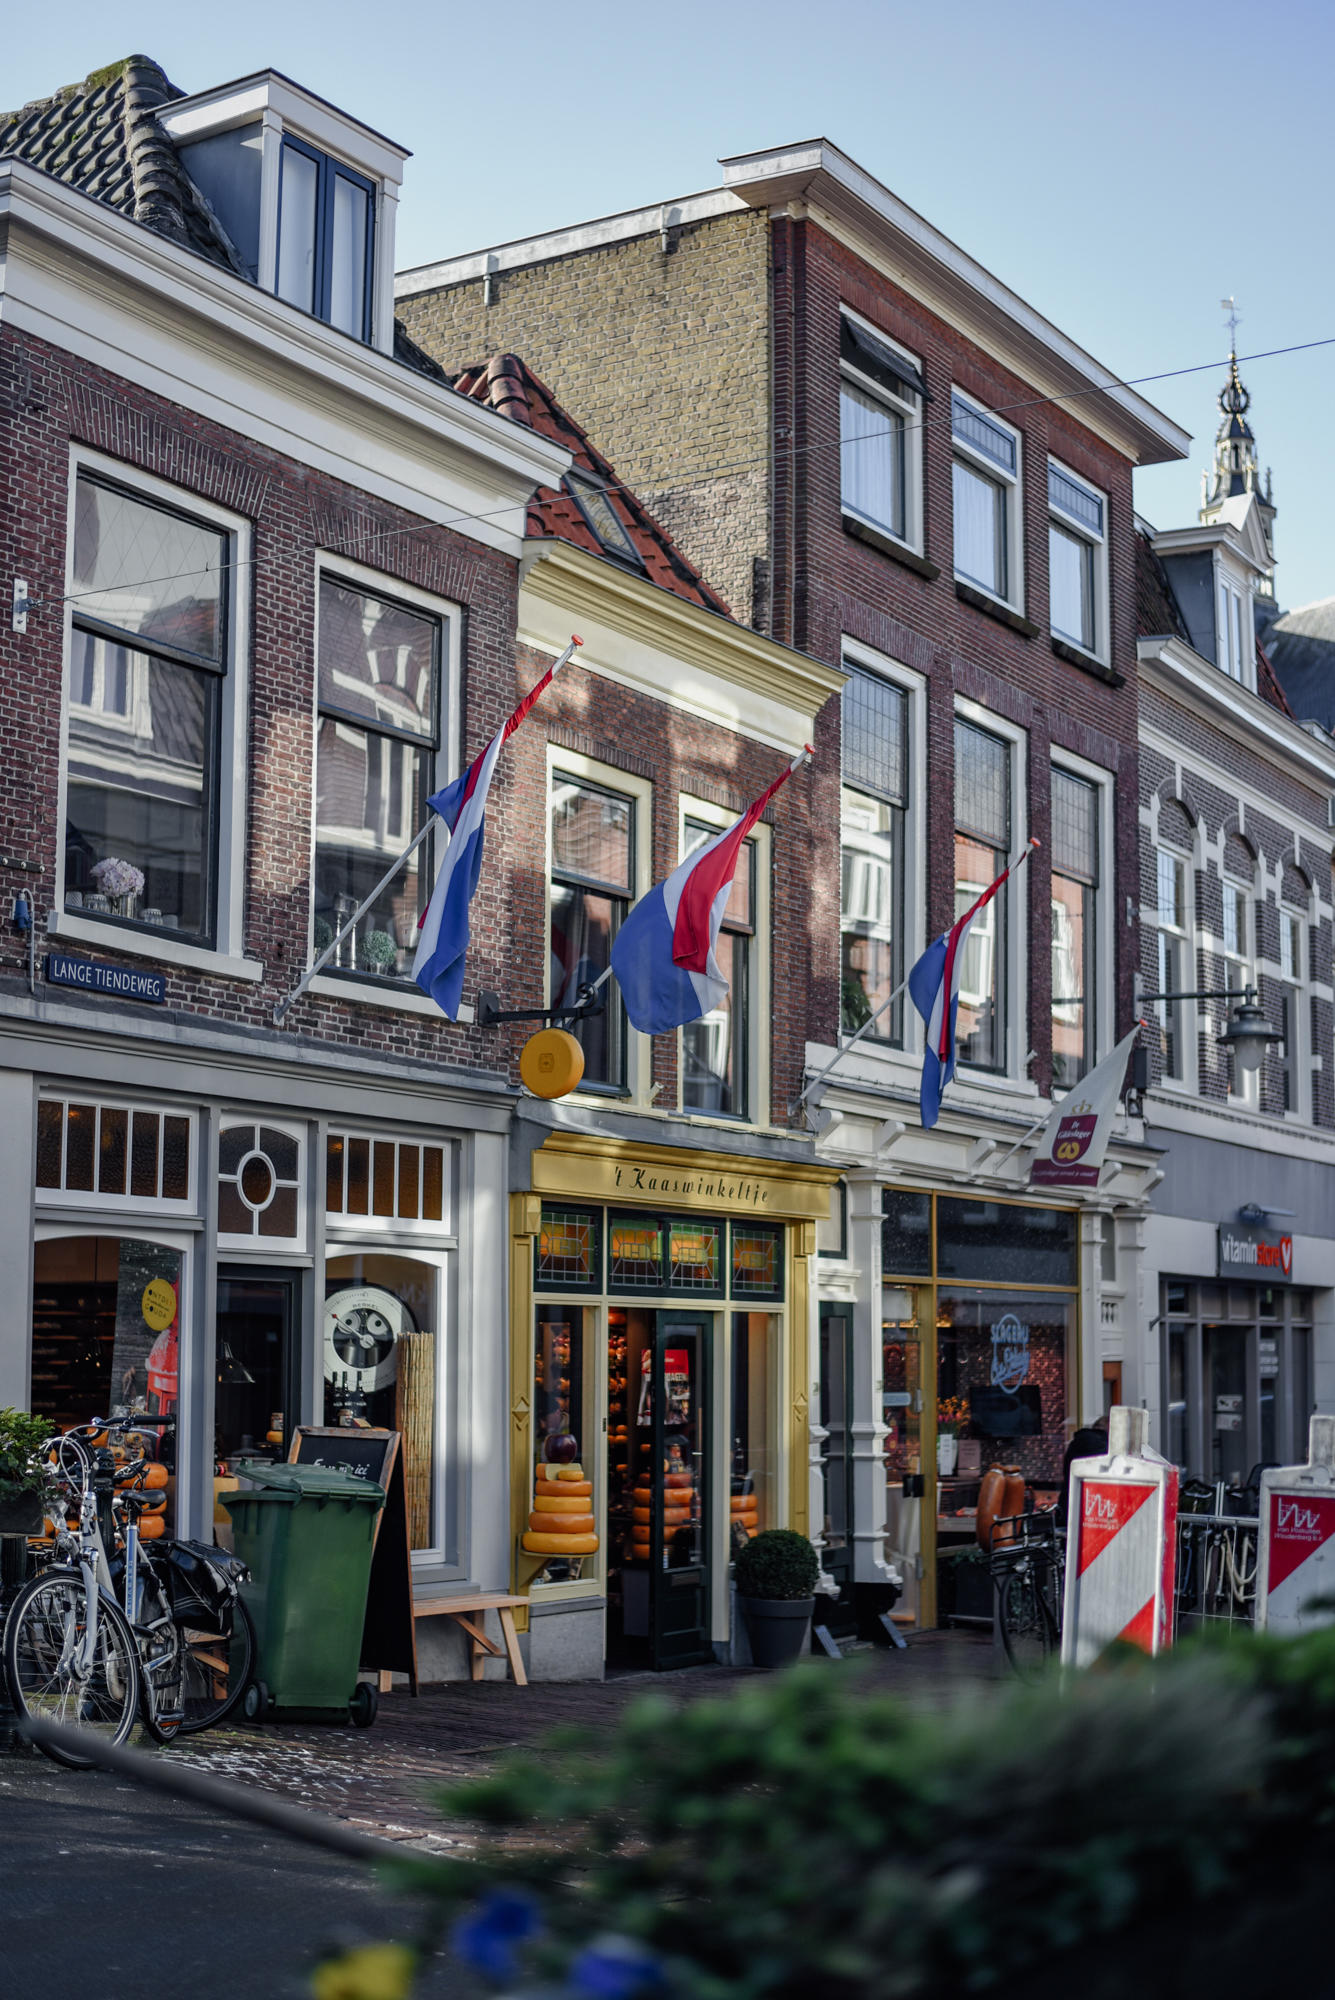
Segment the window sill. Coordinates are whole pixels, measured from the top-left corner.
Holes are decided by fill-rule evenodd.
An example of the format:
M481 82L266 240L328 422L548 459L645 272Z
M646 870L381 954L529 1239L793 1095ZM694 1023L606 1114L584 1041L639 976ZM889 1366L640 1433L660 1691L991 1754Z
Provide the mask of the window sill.
M1050 634L1051 649L1058 657L1112 687L1122 687L1125 683L1125 677L1092 654L1054 634Z
M255 983L264 979L264 963L184 942L166 930L159 935L64 912L50 912L47 919L47 935L93 945L109 953L149 959L160 964L196 970L214 976Z
M413 986L387 981L383 985L350 977L316 975L306 989L309 994L377 1007L391 1011L433 1016L444 1023L447 1018L434 1000ZM475 1017L473 1008L465 1004L459 1008L458 1023L464 1025L471 1023Z
M881 553L929 581L937 579L941 572L938 566L905 544L861 519L845 511L841 516L845 532L875 548Z
M1038 637L1040 628L1013 608L972 585L956 577L954 590L959 599L1027 638Z

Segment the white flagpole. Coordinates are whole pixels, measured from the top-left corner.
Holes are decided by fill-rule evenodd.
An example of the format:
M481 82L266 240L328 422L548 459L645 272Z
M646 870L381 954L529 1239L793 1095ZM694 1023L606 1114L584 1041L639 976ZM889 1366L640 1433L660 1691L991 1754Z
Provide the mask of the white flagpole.
M281 1026L291 1008L307 989L365 913L394 879L431 830L438 816L433 812L365 898L337 932L329 944L306 971L294 989L274 1006L273 1019L276 1026ZM583 642L573 635L571 641L541 679L550 680L570 659Z

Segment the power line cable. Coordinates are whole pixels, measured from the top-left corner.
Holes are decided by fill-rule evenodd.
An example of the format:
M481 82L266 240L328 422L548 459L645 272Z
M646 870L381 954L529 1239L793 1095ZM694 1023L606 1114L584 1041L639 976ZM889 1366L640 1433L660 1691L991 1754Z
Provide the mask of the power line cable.
M1220 367L1289 356L1335 345L1335 335L1210 362L1190 365L1026 399L984 410L990 416L1008 416L1027 409L1076 401L1084 397L1215 370ZM571 496L558 491L547 498L535 498L487 511L460 513L445 521L411 523L359 541L359 552L408 536L492 521L513 514L517 505L527 510L561 504ZM144 589L154 584L187 581L200 576L228 574L243 567L261 567L261 558L256 555L198 569L54 597L27 599L28 611L105 596L108 590ZM927 417L896 427L888 425L849 437L841 436L791 448L785 456L811 458L825 452L841 451L851 444L947 426L949 419L944 415L939 421ZM724 462L676 483L673 493L704 484L728 473L747 470L769 463L770 453ZM312 553L327 546L322 540L299 545L296 553ZM612 483L644 505L625 481L613 473Z

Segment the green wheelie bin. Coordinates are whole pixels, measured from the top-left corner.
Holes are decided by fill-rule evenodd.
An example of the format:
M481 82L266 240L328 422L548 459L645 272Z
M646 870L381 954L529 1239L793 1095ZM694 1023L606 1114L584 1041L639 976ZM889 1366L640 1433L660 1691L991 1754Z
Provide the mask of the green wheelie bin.
M348 1719L365 1728L374 1721L377 1705L376 1686L358 1680L375 1526L385 1495L382 1488L332 1467L238 1462L234 1470L250 1484L227 1495L224 1503L233 1523L235 1551L249 1567L254 1581L243 1589L258 1634L255 1675L243 1701L243 1711L252 1721L277 1713L314 1719Z

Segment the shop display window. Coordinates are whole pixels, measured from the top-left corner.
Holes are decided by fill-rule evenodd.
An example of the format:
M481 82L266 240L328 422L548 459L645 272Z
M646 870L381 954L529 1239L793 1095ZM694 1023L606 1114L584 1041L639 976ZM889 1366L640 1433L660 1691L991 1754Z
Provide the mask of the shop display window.
M302 1142L296 1133L280 1127L249 1123L224 1125L220 1134L218 1160L219 1192L218 1225L220 1236L236 1240L266 1239L295 1243L304 1240L300 1204Z
M1069 1298L1037 1291L942 1291L937 1295L938 1403L951 1398L968 1436L981 1441L983 1462L998 1460L1018 1465L1030 1484L1059 1486L1068 1432L1068 1361L1074 1328L1074 1304Z
M533 1384L533 1471L535 1508L540 1467L549 1462L576 1469L582 1481L595 1486L599 1470L593 1445L590 1355L594 1324L593 1310L571 1303L537 1306L535 1318ZM587 1500L587 1507L562 1516L530 1518L529 1527L541 1533L576 1536L582 1544L595 1532L588 1524L596 1515L596 1491L585 1494L580 1486L574 1487L571 1496ZM551 1583L578 1580L592 1552L581 1547L579 1551L550 1553L536 1580ZM613 1432L626 1430L624 1391L608 1408L609 1449L614 1449Z
M939 1276L951 1279L1027 1285L1075 1286L1077 1269L1076 1219L1074 1210L943 1197L937 1201L937 1255Z
M445 1390L443 1345L440 1336L442 1274L435 1265L400 1255L361 1251L327 1256L322 1323L325 1424L346 1426L361 1423L402 1432L410 1547L420 1551L440 1545L440 1471L437 1446L438 1415Z
M326 1213L335 1216L378 1218L396 1221L449 1226L446 1147L413 1141L364 1137L331 1131L326 1138Z
M190 1203L193 1118L152 1108L44 1098L39 1102L36 1171L37 1188L75 1196L90 1195L121 1201L171 1201L186 1209Z
M761 1226L733 1224L732 1229L732 1288L734 1296L773 1299L783 1297L783 1235L780 1229Z
M774 1524L773 1473L769 1403L769 1358L777 1317L763 1312L740 1312L732 1315L730 1406L731 1424L729 1554L731 1559L753 1534Z
M230 1476L233 1458L286 1458L296 1403L295 1356L299 1278L297 1273L219 1272L215 1324L215 1477Z
M136 1238L86 1235L41 1240L34 1246L31 1409L63 1429L107 1415L144 1412L160 1421L152 1450L166 1462L173 1475L168 1486L168 1527L174 1525L176 1421L179 1389L180 1308L184 1258L180 1249Z
M883 1211L882 1230L882 1267L885 1274L930 1277L932 1268L931 1218L931 1196L926 1193L885 1189L882 1196Z
M1187 1474L1240 1489L1255 1486L1257 1469L1266 1465L1301 1463L1306 1459L1309 1419L1313 1405L1311 1291L1297 1287L1169 1280L1164 1282L1161 1345L1164 1417L1162 1450Z

